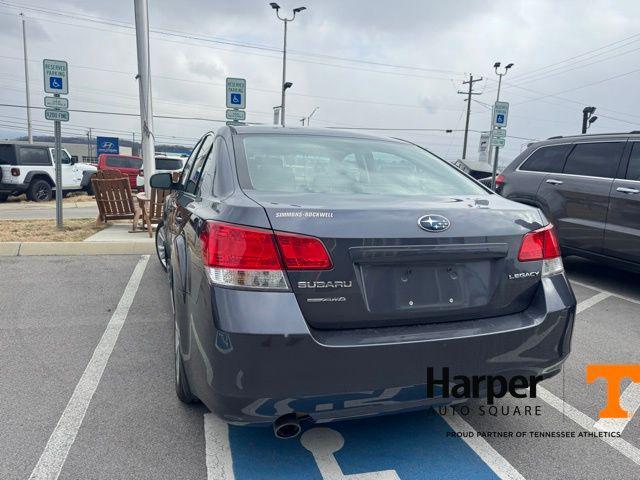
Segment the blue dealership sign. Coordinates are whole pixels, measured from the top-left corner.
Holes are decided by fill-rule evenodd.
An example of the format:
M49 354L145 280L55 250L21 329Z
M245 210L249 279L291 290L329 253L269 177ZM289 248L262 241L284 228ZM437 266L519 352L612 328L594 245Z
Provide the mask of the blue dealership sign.
M97 136L97 155L104 154L119 154L119 138L115 137L103 137Z

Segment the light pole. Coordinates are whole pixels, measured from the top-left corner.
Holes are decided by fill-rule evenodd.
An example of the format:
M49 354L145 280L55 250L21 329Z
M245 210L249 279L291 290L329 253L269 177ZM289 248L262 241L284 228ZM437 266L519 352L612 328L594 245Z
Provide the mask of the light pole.
M22 24L23 49L25 78L26 98L27 131L28 143L33 144L32 123L31 119L30 104L29 77L28 56L27 43L26 24L24 14L20 13Z
M296 14L306 10L306 7L298 7L294 9L291 18L281 17L279 13L280 6L276 2L271 2L270 6L276 11L276 15L279 20L283 21L284 25L283 57L281 93L281 105L280 114L281 126L285 126L285 91L292 86L292 83L286 81L286 60L287 38L287 24L295 19Z
M501 63L500 62L495 62L494 66L494 70L499 79L497 92L496 103L500 100L500 94L502 77L507 74L510 68L512 68L514 64L510 63L504 67L504 70L501 74L499 70ZM495 191L496 189L496 177L498 165L499 147L494 146L494 158L492 172L492 183L491 181L492 190ZM495 129L494 128L493 121L494 121L492 113L492 126L491 130Z

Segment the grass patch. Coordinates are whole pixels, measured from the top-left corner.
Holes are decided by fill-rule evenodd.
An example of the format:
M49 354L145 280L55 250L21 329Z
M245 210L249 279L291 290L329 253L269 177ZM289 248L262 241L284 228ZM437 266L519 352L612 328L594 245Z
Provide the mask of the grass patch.
M55 220L0 220L0 242L62 242L81 241L106 227L104 225L96 226L95 219L69 219L64 221L64 230L57 230Z

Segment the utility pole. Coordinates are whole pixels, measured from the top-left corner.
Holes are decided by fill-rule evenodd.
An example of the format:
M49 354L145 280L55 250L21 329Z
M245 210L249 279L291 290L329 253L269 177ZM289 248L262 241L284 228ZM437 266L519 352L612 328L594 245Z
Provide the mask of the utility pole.
M31 120L30 103L29 78L28 55L27 45L26 26L25 18L23 13L20 13L22 24L23 49L25 77L26 99L27 130L28 134L28 143L33 144L32 124Z
M499 79L497 92L496 103L499 102L500 97L501 83L502 77L508 73L509 69L513 67L514 63L509 63L504 69L504 70L501 74L498 69L500 68L501 62L495 62L494 66L494 70ZM492 169L492 177L491 188L495 193L496 187L496 180L498 164L499 151L499 147L495 145L494 150L494 157ZM492 122L491 131L495 130L494 129L493 110L492 111Z
M88 136L88 151L90 162L93 157L93 142L92 131L92 127L89 127Z
M305 123L306 117L304 117L300 119L300 121L303 127L304 125L305 127Z
M598 117L594 115L597 107L586 107L583 109L582 128L582 134L586 134L589 127L596 121Z
M471 101L472 95L480 95L480 92L473 92L473 85L475 82L479 82L483 80L482 76L478 79L474 79L472 74L469 75L469 80L463 82L462 81L463 85L468 84L468 92L459 91L456 93L467 95L467 99L464 100L467 102L467 107L465 127L462 158L464 160L466 157L467 146L469 125L470 117L471 105Z
M135 155L135 132L132 132L132 143L131 152L132 156Z
M286 81L286 64L287 42L287 24L295 19L296 14L306 10L306 7L298 7L293 10L293 14L291 18L283 17L279 16L279 11L280 7L277 3L271 2L270 6L276 11L276 15L279 20L283 21L284 25L283 57L282 74L280 115L281 125L285 127L285 98L286 90L292 86L292 83Z
M155 172L155 151L153 135L153 113L151 91L151 79L150 66L149 43L148 0L134 0L138 70L137 76L139 88L141 127L141 151L143 160L144 180L144 184L145 192L150 192L150 178Z
M90 131L87 131L87 162L91 162L91 158L90 143Z
M319 107L315 107L313 111L312 111L308 117L306 117L307 125L308 126L310 125L310 121L313 116L319 109Z

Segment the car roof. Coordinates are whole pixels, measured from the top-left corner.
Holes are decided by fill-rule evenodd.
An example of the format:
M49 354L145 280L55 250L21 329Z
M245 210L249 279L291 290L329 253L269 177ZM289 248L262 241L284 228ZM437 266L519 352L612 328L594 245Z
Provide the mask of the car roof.
M352 130L345 130L329 128L293 127L285 127L274 125L233 125L235 126L223 127L218 131L220 134L223 128L229 128L232 135L253 134L295 135L305 135L326 136L348 138L357 138L388 141L392 142L403 143L401 140L388 137L379 136L357 132Z
M528 145L529 147L545 145L564 144L568 143L583 142L615 141L640 140L640 131L625 132L592 134L581 134L565 136L556 136L543 140L532 142Z

